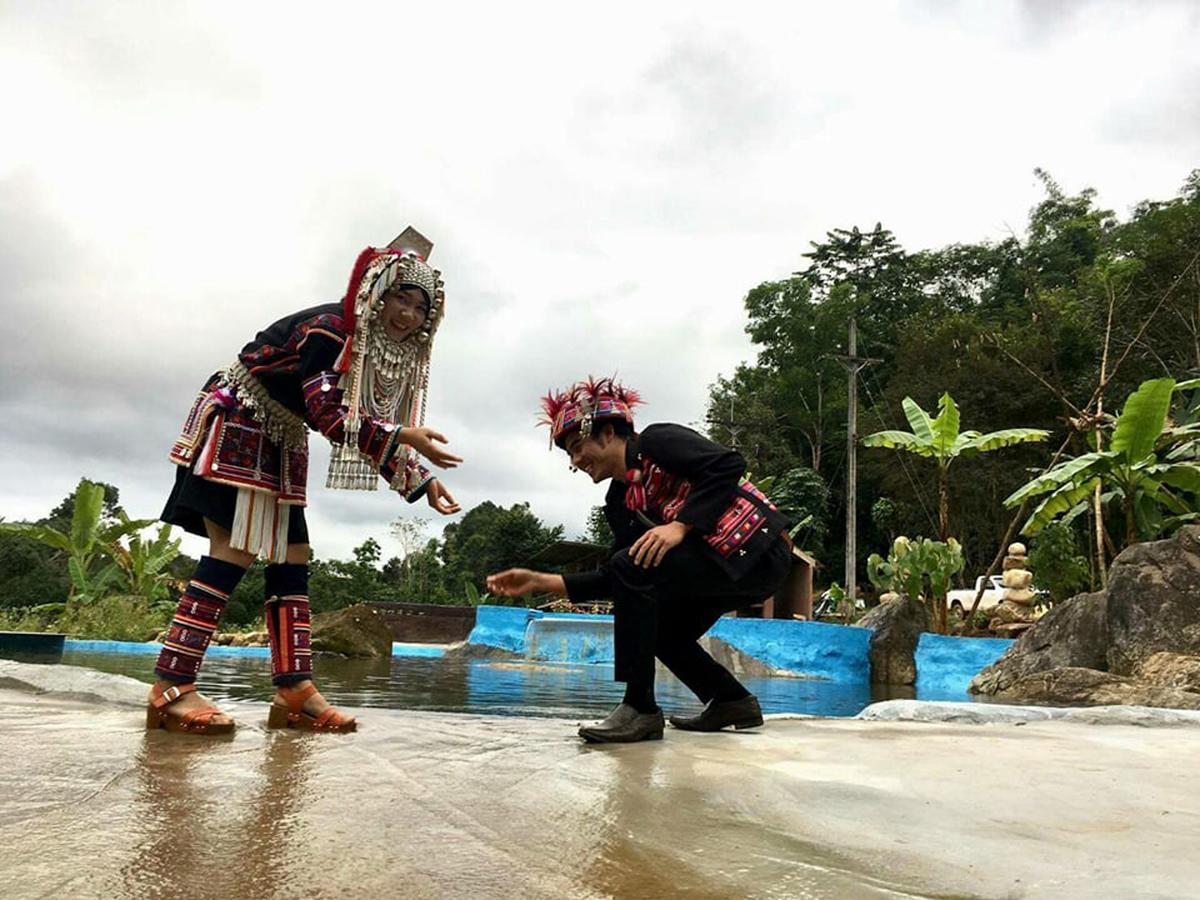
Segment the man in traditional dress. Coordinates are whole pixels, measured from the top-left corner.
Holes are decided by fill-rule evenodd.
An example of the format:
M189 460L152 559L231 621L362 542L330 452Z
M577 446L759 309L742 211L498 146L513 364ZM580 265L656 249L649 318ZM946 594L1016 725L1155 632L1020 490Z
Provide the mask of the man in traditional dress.
M610 480L603 511L616 539L610 559L595 572L562 575L513 568L488 577L488 590L506 597L538 592L565 595L579 604L610 596L614 604L615 680L627 684L622 702L600 723L579 728L580 736L591 742L628 742L662 738L665 721L654 694L656 656L706 705L697 716L670 716L675 728L704 731L755 727L764 723L758 701L696 642L723 613L765 600L780 588L791 563L783 516L745 476L742 456L678 424L654 424L635 432L632 408L640 403L637 393L609 379L588 380L543 398L543 422L551 428L551 442L567 452L573 469L587 474L595 483Z
M307 309L275 322L244 347L230 366L207 379L169 456L177 467L175 485L160 518L209 539L209 553L202 557L181 598L157 662L147 717L147 727L206 734L229 733L235 724L194 690L198 669L231 592L257 556L265 559L265 616L271 644L272 679L276 687L268 725L331 732L355 731L356 721L331 707L313 685L308 588L309 540L305 516L309 429L320 431L333 445L327 488L374 491L380 478L411 503L424 497L436 511L449 515L460 510L450 493L418 460L418 453L439 467L452 468L462 460L445 449L445 436L424 425L431 347L444 312L443 281L426 260L433 245L410 227L386 249L366 248L356 260L343 301Z

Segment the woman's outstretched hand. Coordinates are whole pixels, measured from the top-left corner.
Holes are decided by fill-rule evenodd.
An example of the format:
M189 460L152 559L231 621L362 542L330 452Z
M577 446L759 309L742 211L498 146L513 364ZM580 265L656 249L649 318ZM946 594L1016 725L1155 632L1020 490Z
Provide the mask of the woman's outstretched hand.
M455 468L459 463L463 462L462 458L451 453L440 444L449 443L444 435L432 428L425 426L405 429L401 439L434 465L441 468Z
M429 505L439 513L445 515L451 515L458 512L462 509L448 490L438 479L434 479L428 485L426 495Z

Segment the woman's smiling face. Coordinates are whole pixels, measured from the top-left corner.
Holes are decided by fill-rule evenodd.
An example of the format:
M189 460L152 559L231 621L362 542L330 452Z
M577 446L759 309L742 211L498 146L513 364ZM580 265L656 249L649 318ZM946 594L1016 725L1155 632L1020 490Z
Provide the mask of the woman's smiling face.
M428 308L428 302L423 291L418 288L405 286L388 290L384 296L384 306L380 313L380 318L389 337L395 341L402 341L416 331L424 323Z

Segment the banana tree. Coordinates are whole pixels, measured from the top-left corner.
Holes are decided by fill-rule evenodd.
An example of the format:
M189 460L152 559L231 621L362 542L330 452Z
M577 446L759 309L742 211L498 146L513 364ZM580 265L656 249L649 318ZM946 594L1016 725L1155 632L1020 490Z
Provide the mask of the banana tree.
M151 524L154 520L130 520L122 513L116 523L103 523L102 518L104 487L82 479L75 492L75 504L70 530L67 534L50 526L21 523L0 523L0 529L34 539L66 554L71 586L67 604L88 604L103 596L119 579L119 566L111 559L110 548L124 536L139 531Z
M144 600L150 605L170 600L169 587L178 587L177 580L164 570L178 557L181 539L171 539L172 526L164 524L159 529L155 537L149 540L136 533L129 536L128 547L122 545L119 540L113 541L107 548L118 571L113 580L119 593ZM123 521L133 524L122 511L119 515Z
M1154 540L1185 523L1200 520L1200 465L1195 456L1200 443L1200 429L1194 424L1171 428L1167 423L1173 396L1179 388L1195 386L1191 381L1179 386L1172 377L1144 381L1128 399L1116 421L1107 450L1090 452L1066 461L1024 485L1003 501L1009 508L1020 505L1026 498L1043 497L1022 528L1024 534L1034 536L1053 521L1069 522L1086 509L1087 499L1099 485L1104 507L1117 507L1123 517L1124 533L1121 548L1142 540Z
M984 434L974 430L960 431L960 416L956 405L948 392L939 399L938 414L934 419L909 397L905 398L902 405L912 431L887 430L874 433L863 438L864 446L903 450L935 461L938 473L938 489L939 537L944 543L949 537L949 507L948 474L954 460L1019 444L1042 441L1049 435L1048 431L1030 428L1001 430Z

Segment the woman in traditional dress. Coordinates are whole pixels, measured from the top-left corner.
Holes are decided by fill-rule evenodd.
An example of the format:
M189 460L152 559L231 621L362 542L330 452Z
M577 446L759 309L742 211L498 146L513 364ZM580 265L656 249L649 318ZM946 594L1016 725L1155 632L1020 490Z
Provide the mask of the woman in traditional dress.
M156 665L147 716L147 727L203 734L231 733L235 724L195 691L195 680L208 645L231 593L257 556L265 559L265 616L271 644L272 680L276 687L268 725L334 732L355 731L356 721L331 707L313 685L308 590L309 539L305 520L308 429L320 431L333 445L326 487L374 491L380 478L412 503L423 497L442 515L460 511L449 491L418 460L417 453L441 468L453 468L462 460L446 450L444 435L424 424L431 347L444 312L443 281L425 260L432 245L411 228L386 249L366 249L358 257L343 301L303 310L272 324L244 347L231 366L207 379L169 456L178 465L176 481L161 518L210 540L180 601Z

